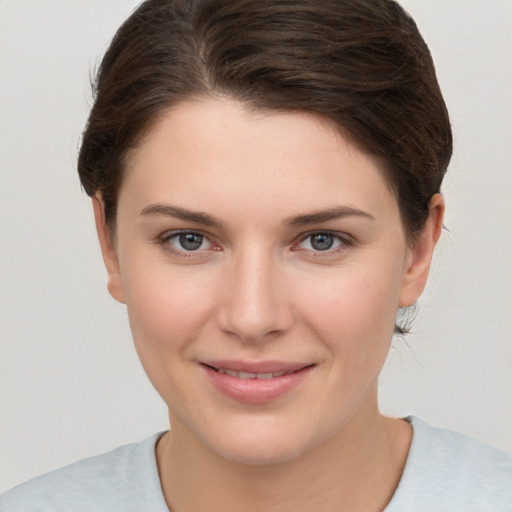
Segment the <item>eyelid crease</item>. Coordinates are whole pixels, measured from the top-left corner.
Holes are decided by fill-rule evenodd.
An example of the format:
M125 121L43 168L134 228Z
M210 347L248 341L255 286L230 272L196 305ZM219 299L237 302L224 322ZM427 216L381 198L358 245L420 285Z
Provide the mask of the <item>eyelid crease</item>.
M189 234L198 235L209 239L209 237L205 234L199 230L181 229L178 229L174 230L170 230L166 231L157 237L158 240L162 240L166 241L176 236L185 234Z
M211 235L205 233L200 230L186 229L167 230L154 240L155 244L160 246L166 251L179 257L189 258L194 257L206 256L206 253L213 251L222 251L220 245L212 239ZM352 236L344 232L329 230L316 229L303 233L296 237L290 248L291 252L298 252L303 251L309 253L315 257L327 257L343 251L357 244ZM173 246L170 242L172 239L185 234L197 235L207 240L210 246L206 249L188 250L184 248L180 249ZM336 247L323 250L304 248L298 246L312 236L321 235L331 236L340 242Z
M175 255L182 257L190 257L202 255L207 251L216 250L217 244L212 240L210 236L198 230L182 229L176 230L168 230L157 237L154 241L155 244L160 246L165 250ZM180 249L173 247L170 242L172 239L186 234L190 234L199 236L208 241L208 242L212 247L206 249L188 250L184 248Z
M295 238L300 241L304 240L314 235L325 235L332 236L341 240L348 243L355 241L353 237L347 233L339 231L327 229L314 229L301 234Z
M328 255L346 249L355 245L355 239L346 233L328 230L314 230L299 236L292 247L292 251L298 251L302 250L312 252L315 256ZM324 235L331 236L339 241L340 245L332 249L330 248L323 251L322 250L306 249L301 249L298 245L315 235Z

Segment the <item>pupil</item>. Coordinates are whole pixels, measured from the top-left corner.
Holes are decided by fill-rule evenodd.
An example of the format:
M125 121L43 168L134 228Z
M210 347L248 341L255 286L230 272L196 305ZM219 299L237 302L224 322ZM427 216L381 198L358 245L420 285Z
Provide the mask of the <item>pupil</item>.
M180 245L185 249L192 251L197 250L201 246L202 242L202 235L193 234L189 233L190 234L181 234L179 238Z
M332 235L324 234L318 234L312 236L311 245L317 250L322 251L330 249L332 247L334 240Z

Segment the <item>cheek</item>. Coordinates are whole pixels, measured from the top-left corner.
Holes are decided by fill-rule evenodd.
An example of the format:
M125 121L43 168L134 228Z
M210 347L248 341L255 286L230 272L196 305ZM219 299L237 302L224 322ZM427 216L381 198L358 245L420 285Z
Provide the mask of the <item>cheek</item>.
M199 336L199 332L204 328L205 320L210 316L214 294L208 281L203 276L182 270L177 272L170 267L157 266L153 269L147 265L139 272L135 266L131 268L129 274L123 276L126 300L130 324L135 345L142 363L152 381L157 373L165 377L171 365L184 359L185 353Z
M323 283L319 281L311 283L307 290L302 291L303 310L307 311L306 320L309 324L320 336L333 352L340 353L344 356L350 354L350 360L357 359L368 361L376 358L385 357L392 337L398 308L399 286L398 274L390 267L389 272L365 271L350 269L341 272L335 277ZM342 357L345 362L348 358Z

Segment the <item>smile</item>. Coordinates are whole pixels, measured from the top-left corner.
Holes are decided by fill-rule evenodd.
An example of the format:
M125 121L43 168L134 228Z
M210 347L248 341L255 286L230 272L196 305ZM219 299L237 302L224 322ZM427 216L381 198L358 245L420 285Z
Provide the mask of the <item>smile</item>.
M240 371L240 372L229 369L221 368L215 368L213 369L222 374L226 374L236 378L244 380L251 379L255 379L266 380L274 378L280 377L289 373L294 373L284 371L263 373L259 373L247 372Z
M271 363L249 364L228 362L224 363L216 362L215 364L203 363L201 365L210 383L216 391L233 400L248 404L263 404L277 399L282 396L287 395L304 381L315 367L315 363L307 365L301 364Z

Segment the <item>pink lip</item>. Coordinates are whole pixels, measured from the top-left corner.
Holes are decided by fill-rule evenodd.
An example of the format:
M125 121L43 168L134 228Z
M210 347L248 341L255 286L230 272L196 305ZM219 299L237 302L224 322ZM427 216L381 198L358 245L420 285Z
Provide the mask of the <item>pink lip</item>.
M238 401L250 404L261 404L276 399L290 391L302 382L315 365L311 364L290 363L275 361L269 361L257 363L252 363L241 361L209 361L201 364L208 378L218 391L229 397ZM284 375L265 379L243 379L215 371L219 368L232 370L237 372L258 373L267 373L288 372Z

